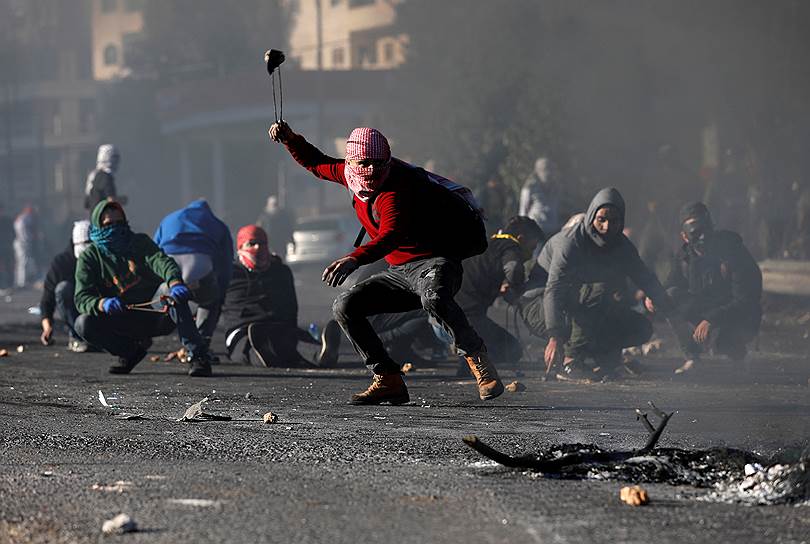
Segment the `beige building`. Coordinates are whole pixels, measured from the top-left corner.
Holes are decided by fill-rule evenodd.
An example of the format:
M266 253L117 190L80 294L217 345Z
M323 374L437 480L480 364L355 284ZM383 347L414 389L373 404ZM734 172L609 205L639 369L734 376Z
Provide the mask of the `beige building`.
M127 76L129 71L124 66L124 54L129 41L137 38L143 30L143 0L92 0L92 60L94 80L108 80Z
M407 36L403 34L395 34L392 28L395 18L395 6L405 0L285 0L292 13L290 34L289 57L296 61L303 70L315 70L320 68L327 70L372 69L392 69L403 63Z

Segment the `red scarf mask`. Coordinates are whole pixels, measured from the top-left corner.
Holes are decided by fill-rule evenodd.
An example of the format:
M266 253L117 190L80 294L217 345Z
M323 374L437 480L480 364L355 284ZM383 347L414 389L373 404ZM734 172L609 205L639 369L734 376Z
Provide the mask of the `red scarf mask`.
M368 198L361 196L361 192L368 193L375 191L380 187L387 177L390 171L390 164L391 154L388 141L378 130L371 128L355 128L346 142L346 154L345 175L349 189L363 201ZM348 161L370 159L388 161L383 167L370 166L351 166Z
M269 267L271 255L268 248L267 236L265 232L262 228L255 225L248 225L239 229L237 236L238 257L241 264L251 271L261 271ZM244 245L251 240L258 242L258 245Z

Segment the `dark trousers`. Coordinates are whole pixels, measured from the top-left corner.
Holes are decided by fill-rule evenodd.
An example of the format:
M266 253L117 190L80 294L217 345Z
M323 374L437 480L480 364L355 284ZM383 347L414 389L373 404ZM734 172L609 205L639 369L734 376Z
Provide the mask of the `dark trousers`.
M512 334L492 320L485 314L476 313L467 315L468 319L473 327L482 338L487 347L488 352L494 360L498 361L499 365L514 365L518 363L522 355L523 350L520 341Z
M129 310L121 314L111 315L103 314L95 316L83 314L79 315L75 322L76 332L88 342L118 357L129 358L137 354L142 340L169 334L176 328L182 344L192 358L208 356L207 346L199 334L187 303L177 302L167 314Z
M399 372L399 365L390 357L367 317L385 313L407 312L421 308L437 320L452 337L459 355L475 354L485 348L483 342L453 298L460 287L463 275L461 264L457 261L439 257L435 257L391 267L355 285L337 297L333 306L333 311L335 318L368 368L376 374L390 374Z
M566 345L566 355L582 360L591 357L598 366L617 366L621 361L621 350L626 347L641 345L649 340L653 332L652 325L648 319L626 305L614 300L612 294L600 284L591 284L582 286L578 302L569 310L569 317L571 332ZM543 303L543 290L538 290L529 297L524 297L522 305L522 314L527 326L532 333L541 337L547 336Z
M70 339L75 340L79 337L75 329L75 322L79 315L74 302L74 295L75 285L73 281L62 281L57 284L54 291L55 295L56 309L59 316L64 322L68 329Z
M222 302L222 295L221 290L218 284L216 275L212 272L191 285L193 298L191 304L196 306L196 327L206 346L210 346L210 340L214 333L221 314ZM164 283L158 293L165 295L169 295L169 287Z
M229 359L251 365L250 349L254 348L261 353L262 357L268 365L283 367L289 365L293 365L305 359L298 351L297 346L299 342L311 344L320 344L308 332L290 324L284 323L259 322L250 324L229 332L226 339L226 351ZM251 335L256 345L251 343L248 333L248 327L252 327Z
M707 347L716 353L728 356L734 360L744 358L747 349L746 344L752 340L758 333L761 314L758 308L754 308L749 312L742 312L726 322L720 323L712 323L707 343ZM677 288L669 288L668 292L675 305L677 318L688 323L690 327L673 327L681 348L687 357L699 355L703 351L703 347L695 342L692 337L694 327L703 320L707 314L715 305L704 297L694 295L683 289Z
M414 345L419 343L427 347L439 347L439 341L435 335L427 314L422 308L408 312L389 314L380 314L370 317L369 322L393 359L414 362L423 362L422 358L414 351Z

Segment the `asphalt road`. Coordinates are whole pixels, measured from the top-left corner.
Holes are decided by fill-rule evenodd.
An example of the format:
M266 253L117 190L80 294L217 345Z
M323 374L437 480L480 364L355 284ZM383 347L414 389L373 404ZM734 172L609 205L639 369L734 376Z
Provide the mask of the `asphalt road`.
M595 443L609 448L630 449L643 445L646 435L632 411L650 399L666 410L677 410L660 445L693 448L726 445L769 455L808 441L810 426L808 325L797 322L803 313L770 317L757 352L743 366L713 360L692 376L676 379L671 372L678 362L673 352L647 359L648 372L641 377L618 383L582 385L542 381L538 366L525 363L518 376L528 389L488 402L478 401L472 380L458 380L453 364L418 369L407 377L413 402L401 407L356 407L345 404L350 394L367 386L368 377L347 348L339 369L309 371L255 368L226 363L215 367L215 378L190 379L183 364L145 361L126 377L106 374L110 358L103 354L73 355L63 350L64 334L50 349L37 345L37 318L25 312L38 296L31 291L0 300L0 347L12 351L0 364L0 543L122 542L388 542L407 543L550 542L702 542L789 543L810 542L810 506L755 507L700 501L706 490L649 484L650 506L635 509L619 502L620 482L554 479L502 468L484 460L460 442L464 434L476 434L504 450L518 454L565 442ZM301 322L322 321L333 293L313 283L315 271L300 272ZM142 532L116 537L102 537L101 523L122 511L134 517ZM192 403L209 397L206 411L233 417L229 422L184 423L176 421ZM175 343L169 337L156 343L150 355L166 353ZM148 419L131 421L113 418L119 412L141 413ZM278 424L266 425L260 419L269 410L279 415ZM97 397L100 389L114 408L103 407ZM516 370L501 372L508 381L515 379Z

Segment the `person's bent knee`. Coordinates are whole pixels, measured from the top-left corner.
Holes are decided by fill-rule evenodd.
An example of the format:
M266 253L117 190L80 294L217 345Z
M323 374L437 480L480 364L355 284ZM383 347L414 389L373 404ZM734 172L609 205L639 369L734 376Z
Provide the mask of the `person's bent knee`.
M352 296L351 291L346 291L337 296L332 305L332 312L335 319L340 323L345 323L351 316L353 311Z
M93 325L94 317L86 314L80 314L76 319L73 325L74 330L83 338L87 338L88 334L92 336L93 330Z

